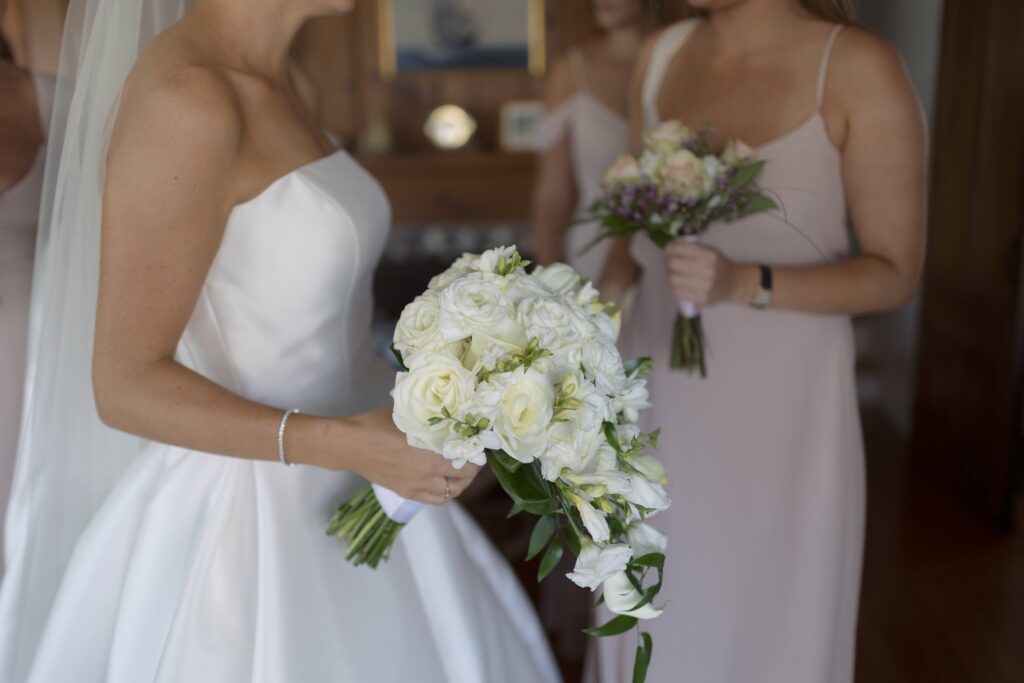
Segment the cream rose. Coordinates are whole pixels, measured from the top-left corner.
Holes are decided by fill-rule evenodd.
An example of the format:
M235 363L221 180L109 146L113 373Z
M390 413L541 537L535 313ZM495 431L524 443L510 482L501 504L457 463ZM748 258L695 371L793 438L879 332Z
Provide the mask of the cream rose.
M397 427L406 434L410 445L440 453L451 432L450 423L445 420L432 426L431 419L443 416L445 409L453 416L458 416L462 407L473 394L475 378L455 356L443 353L425 353L414 356L408 372L398 374L392 395L394 400L393 419Z
M642 175L641 167L634 156L628 154L619 156L606 171L603 177L603 185L606 187L613 187L618 185L638 181Z
M695 155L687 149L683 149L676 152L667 158L662 171L662 175L666 183L673 189L688 199L700 199L707 191L707 187L704 163Z
M439 304L436 296L429 294L419 296L404 308L397 324L393 340L394 346L403 354L403 358L407 361L416 353L446 350L450 344L441 334L438 324Z
M582 285L583 277L569 265L562 263L556 263L547 267L539 266L533 271L532 276L556 295L565 295L578 289Z
M679 149L683 142L693 137L693 130L678 120L669 120L660 124L646 133L644 139L646 146L664 154L670 154Z

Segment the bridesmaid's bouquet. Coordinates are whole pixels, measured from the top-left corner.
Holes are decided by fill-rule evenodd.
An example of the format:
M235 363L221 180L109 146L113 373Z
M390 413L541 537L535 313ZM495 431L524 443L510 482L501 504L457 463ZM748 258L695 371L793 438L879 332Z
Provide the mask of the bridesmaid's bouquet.
M644 373L650 366L649 358L624 363L615 345L620 323L592 285L566 264L530 271L515 247L501 247L480 255L464 254L403 311L394 336L393 349L402 367L393 390L395 423L407 436L410 445L444 455L457 469L467 463L490 466L512 502L511 516L524 512L538 517L529 542L527 560L541 555L537 580L543 580L556 566L567 549L578 558L568 579L593 591L603 586L603 601L617 617L587 633L597 636L617 635L662 612L653 603L661 587L666 537L644 523L645 518L669 507L664 470L656 457L644 451L657 443L657 433L643 434L637 426L639 411L649 405ZM340 507L327 532L348 543L347 559L374 567L387 558L394 539L418 506L374 485ZM635 680L643 680L653 647L649 634L641 633Z
M589 208L589 213L583 220L599 222L603 230L597 241L608 237L644 233L660 248L677 238L696 241L717 221L732 221L752 214L777 208L776 202L760 190L756 181L766 162L755 158L754 151L739 141L730 141L721 152L715 152L711 130L706 127L695 131L674 120L665 122L644 135L644 151L638 159L630 155L621 156L605 173L602 196ZM671 367L707 377L703 328L699 310L694 302L679 302L672 346Z

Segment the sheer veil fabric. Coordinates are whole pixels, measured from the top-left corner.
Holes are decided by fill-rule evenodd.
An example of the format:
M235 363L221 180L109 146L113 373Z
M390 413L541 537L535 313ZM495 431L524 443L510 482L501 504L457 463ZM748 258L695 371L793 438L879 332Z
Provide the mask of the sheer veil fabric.
M103 501L143 447L141 440L105 427L97 417L91 383L91 362L99 267L101 192L108 137L124 82L142 49L157 35L184 16L187 0L72 0L67 15L53 115L38 235L27 366L25 409L12 495L6 523L5 579L0 591L0 681L22 681L75 544Z

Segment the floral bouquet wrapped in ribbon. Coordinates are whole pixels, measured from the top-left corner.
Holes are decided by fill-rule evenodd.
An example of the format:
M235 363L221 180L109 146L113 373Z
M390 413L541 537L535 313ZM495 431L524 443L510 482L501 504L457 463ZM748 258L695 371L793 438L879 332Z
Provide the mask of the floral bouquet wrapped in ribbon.
M653 603L661 587L666 538L643 522L647 517L668 507L664 471L656 457L644 452L658 435L641 433L636 424L640 410L649 405L644 373L650 360L624 363L615 345L619 322L589 282L563 263L529 272L515 247L503 247L478 255L465 254L402 312L392 345L404 370L398 373L394 390L394 420L412 445L443 455L456 466L489 463L512 502L511 514L526 513L539 517L529 542L528 559L540 556L538 580L546 578L568 549L578 557L570 580L593 591L602 586L604 603L618 616L588 634L617 635L662 612ZM374 485L340 508L327 531L348 543L347 558L376 567L419 505ZM641 633L635 672L642 681L651 652L650 636Z
M606 171L602 195L590 208L584 220L597 222L604 228L599 238L644 233L661 249L676 237L696 241L716 221L732 221L752 214L777 208L777 203L758 188L757 180L766 162L756 159L753 150L737 140L729 142L721 153L714 150L711 129L693 130L673 119L644 134L645 149L639 159L624 154ZM672 346L671 367L707 376L703 329L699 310L693 302L679 303Z

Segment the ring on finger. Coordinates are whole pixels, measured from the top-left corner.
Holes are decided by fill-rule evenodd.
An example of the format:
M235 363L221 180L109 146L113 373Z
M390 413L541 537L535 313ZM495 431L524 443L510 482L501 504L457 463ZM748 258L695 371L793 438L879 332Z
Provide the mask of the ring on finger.
M451 491L450 480L445 476L445 490L444 497L445 501L451 500Z

